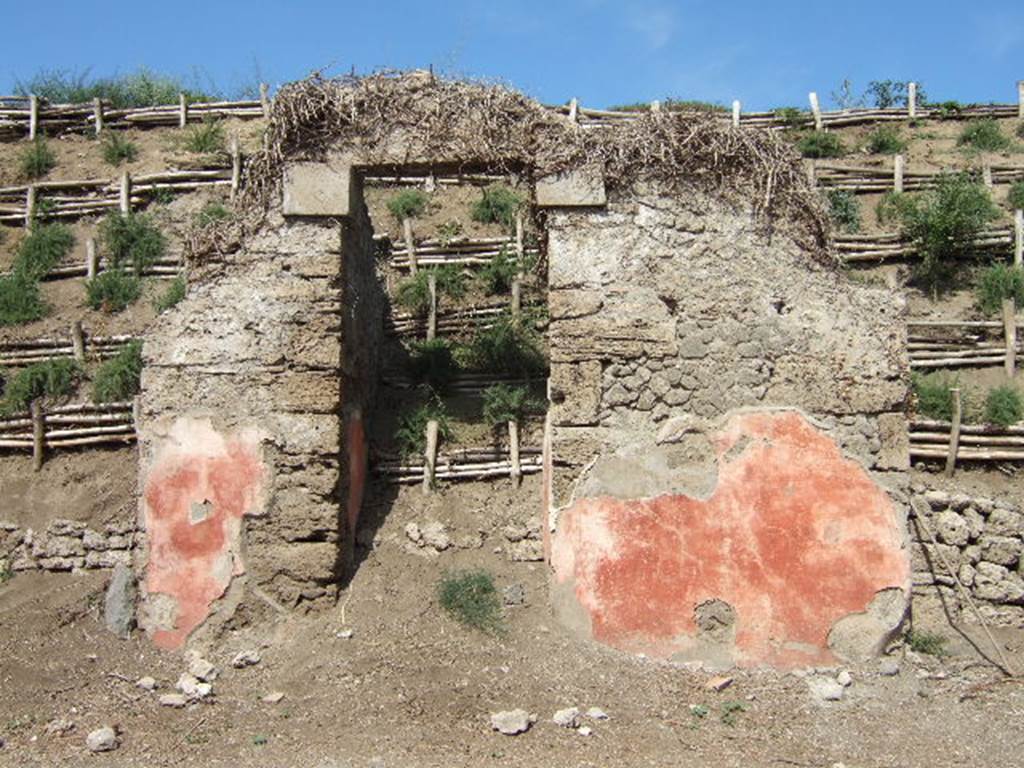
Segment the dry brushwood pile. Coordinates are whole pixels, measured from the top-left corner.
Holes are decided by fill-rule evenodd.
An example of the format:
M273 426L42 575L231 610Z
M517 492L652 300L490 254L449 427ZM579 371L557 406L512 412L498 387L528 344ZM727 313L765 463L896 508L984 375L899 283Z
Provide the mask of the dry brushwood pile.
M282 88L273 102L263 150L246 165L243 203L256 223L278 190L285 162L294 159L323 160L329 148L358 147L370 161L398 143L412 155L442 160L458 159L465 168L481 167L534 179L587 164L603 168L608 186L616 190L647 180L682 188L695 186L731 201L752 200L762 223L783 222L823 260L829 260L824 250L828 234L827 219L793 149L771 132L733 128L708 114L647 113L628 123L585 129L527 97L502 86L445 79L422 73L402 74L380 73L367 76L326 79L316 75ZM393 156L380 156L381 164L395 164Z

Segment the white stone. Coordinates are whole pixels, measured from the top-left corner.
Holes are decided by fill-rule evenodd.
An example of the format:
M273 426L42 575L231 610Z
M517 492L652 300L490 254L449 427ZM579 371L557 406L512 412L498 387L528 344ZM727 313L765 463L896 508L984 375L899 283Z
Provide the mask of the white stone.
M527 731L535 720L535 717L520 708L515 710L492 713L490 717L491 727L504 735L513 736Z
M596 720L606 720L610 718L605 711L598 707L591 707L585 713L586 717Z
M105 726L89 733L86 739L87 748L93 752L100 752L111 751L117 749L119 744L116 732L111 726Z
M240 652L234 656L231 662L232 667L237 668L242 668L255 665L261 662L261 658L260 653L256 650L246 650Z
M149 691L155 690L158 686L157 680L150 676L145 676L137 680L136 685L138 688Z
M186 706L188 701L183 694L168 693L160 696L158 700L159 705L161 706L173 708L182 708Z
M577 733L582 736L590 736L592 732L591 728L587 726L582 726L577 729Z
M845 688L850 686L853 681L851 674L847 670L843 670L836 676L836 681Z
M283 700L285 693L278 691L277 692L273 692L262 697L261 701L268 704L276 704Z
M553 722L560 727L571 728L575 728L578 724L578 719L581 711L576 707L571 707L555 711L553 718Z
M197 656L190 662L188 670L190 675L203 682L211 682L216 679L218 672L216 668L212 663L205 659Z
M816 676L807 679L808 687L814 699L820 703L838 701L842 699L845 689L841 684L834 679L828 677Z

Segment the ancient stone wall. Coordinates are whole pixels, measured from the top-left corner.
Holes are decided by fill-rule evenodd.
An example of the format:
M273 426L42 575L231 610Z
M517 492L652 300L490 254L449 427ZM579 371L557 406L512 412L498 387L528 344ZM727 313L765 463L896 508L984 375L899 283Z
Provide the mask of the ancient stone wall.
M213 613L225 617L246 594L289 606L330 596L340 579L362 493L366 454L362 421L372 389L381 323L381 301L375 277L372 235L361 199L345 219L284 218L278 213L232 257L217 279L197 285L146 340L140 421L142 556L144 611L142 623L160 645L178 646Z
M18 572L36 570L61 572L112 568L119 564L131 564L135 530L132 524L108 523L100 530L96 530L81 522L62 519L57 519L50 522L44 531L21 529L13 523L0 522L0 571Z
M696 193L669 195L652 186L610 196L608 207L552 211L548 216L551 377L549 514L556 611L583 634L625 648L657 655L748 663L814 663L829 659L840 644L849 656L874 653L903 618L909 589L909 560L905 534L907 461L904 403L907 386L902 300L887 290L859 285L813 260L781 232L770 239L747 208L736 208ZM704 637L698 607L709 601L725 601L728 609L718 639ZM843 625L844 617L859 615L870 627Z

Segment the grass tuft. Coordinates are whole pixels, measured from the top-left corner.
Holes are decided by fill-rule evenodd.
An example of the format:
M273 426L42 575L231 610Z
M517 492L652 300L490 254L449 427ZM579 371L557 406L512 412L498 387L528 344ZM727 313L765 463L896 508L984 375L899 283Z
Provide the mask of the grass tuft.
M70 253L75 241L73 233L67 226L60 224L37 224L32 227L30 234L22 240L18 247L12 267L13 273L32 281L38 281L65 258Z
M110 78L92 78L88 71L76 72L69 70L42 70L27 81L17 81L15 89L19 95L34 94L54 104L83 103L100 97L113 108L139 107L176 104L180 93L184 92L190 101L211 101L217 96L198 88L189 86L180 78L155 73L143 67L134 72Z
M1018 307L1024 307L1024 269L1004 264L997 264L984 269L976 279L976 299L978 307L985 313L990 315L1001 313L1003 301L1010 298L1014 299Z
M510 421L520 422L526 416L541 410L541 405L536 399L532 398L528 389L524 386L513 386L501 383L490 386L482 392L482 414L485 422L494 427L503 426Z
M401 416L394 437L398 450L403 457L415 455L422 455L425 449L426 427L429 421L434 420L438 422L439 439L443 441L452 439L452 431L446 409L440 399L431 393L426 402L409 412Z
M166 242L163 235L150 217L146 214L111 212L99 224L99 238L104 249L110 258L113 269L131 268L137 275L165 253Z
M526 378L541 374L546 370L547 364L536 331L532 328L528 316L513 317L509 313L499 317L491 327L478 330L468 345L458 353L460 361L465 367L480 371L517 376Z
M834 224L844 232L849 233L857 233L860 228L860 203L855 193L843 190L829 190L827 194L830 218Z
M408 218L415 218L421 215L426 209L429 199L426 193L418 189L407 189L399 192L389 199L387 203L387 208L396 221L400 222Z
M947 642L946 638L936 633L922 630L910 630L907 634L906 639L907 643L911 650L919 653L937 656L944 656L949 654L945 647Z
M902 138L898 129L890 126L883 126L876 129L869 134L866 146L869 152L876 154L894 155L905 151L908 143Z
M411 343L408 367L409 374L417 384L425 385L436 394L445 392L457 373L459 367L455 360L451 346L446 339L435 338L429 341L415 341Z
M122 311L137 300L141 292L141 281L133 275L129 275L118 269L113 269L101 273L91 280L86 282L87 302L91 308L109 313L114 313Z
M154 306L159 314L175 306L185 298L187 291L187 284L184 276L176 276L169 284L166 289L154 302Z
M444 575L438 586L438 596L441 607L454 619L465 626L490 634L500 634L504 629L501 599L491 574L484 570L466 570L448 573Z
M500 184L493 184L483 188L481 199L475 202L471 210L471 216L473 220L482 223L498 223L509 229L514 228L516 216L524 201L522 196L514 190L506 185Z
M81 368L75 360L62 358L46 360L20 369L7 383L3 399L0 403L0 413L7 414L18 413L27 410L32 400L41 397L65 397L72 393L81 376Z
M952 389L958 386L958 380L942 372L929 374L912 374L911 382L913 392L916 402L916 414L938 420L948 421L952 419L953 403Z
M1024 416L1024 400L1018 390L1012 386L1004 385L992 388L986 396L984 413L986 423L1000 426L1005 428L1017 424Z
M1007 200L1010 207L1015 210L1024 209L1024 179L1013 182L1009 190Z
M93 399L95 403L118 402L126 400L138 393L140 386L140 380L143 364L141 355L142 345L139 340L130 343L114 357L106 361L98 368L93 381Z
M41 298L37 282L17 274L0 276L0 326L9 326L20 325L40 319L47 314L48 308Z
M466 293L466 283L463 271L457 265L443 265L441 266L421 269L414 275L400 283L396 290L395 299L398 304L409 312L420 315L427 313L430 305L429 284L430 274L435 277L438 299L443 295L455 299L461 298Z
M816 131L806 134L797 141L797 149L804 158L836 158L844 155L845 149L837 134Z
M132 162L137 158L138 148L135 143L118 132L112 131L107 131L102 140L101 147L103 159L107 164L116 166L126 162Z
M193 125L186 128L181 140L181 147L189 152L200 154L210 154L224 152L226 139L224 128L220 121L214 120L205 120L201 123Z
M1009 149L1012 143L1010 138L1003 134L996 120L988 118L971 121L966 125L958 138L957 145L980 151L998 152Z
M234 212L220 201L211 201L206 204L195 217L195 222L198 227L202 228L219 222L231 220L234 216Z
M529 271L532 267L531 263L520 264L518 259L509 255L507 249L503 247L496 256L491 259L478 273L478 277L488 295L505 294L509 292L513 281L519 274Z
M45 175L56 166L56 157L44 137L38 137L21 152L18 161L20 171L22 176L28 179L37 179Z

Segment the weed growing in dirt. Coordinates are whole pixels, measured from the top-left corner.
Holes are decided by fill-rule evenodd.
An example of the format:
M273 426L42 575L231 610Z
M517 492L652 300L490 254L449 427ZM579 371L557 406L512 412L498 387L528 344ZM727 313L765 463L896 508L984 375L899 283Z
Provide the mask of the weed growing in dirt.
M107 131L102 139L101 146L102 155L106 163L116 166L126 162L131 162L136 159L138 152L138 147L133 141L114 131Z
M471 216L473 220L482 223L499 223L509 229L514 228L516 216L523 203L523 197L513 189L503 184L493 184L483 188L481 199L474 203L471 210Z
M845 149L837 134L816 131L806 134L797 141L797 149L804 158L835 158L840 157L845 153Z
M438 422L439 441L450 440L453 434L444 404L438 397L430 393L426 401L415 409L401 416L394 437L398 450L403 457L414 455L422 455L425 449L427 423L432 420Z
M866 147L873 154L881 154L892 155L900 153L906 150L907 144L896 128L889 126L884 126L875 129L868 137Z
M509 292L513 281L519 274L527 272L532 268L532 264L528 258L525 263L520 264L519 259L509 256L507 249L503 247L478 273L478 277L485 291L489 295L504 294Z
M468 570L448 573L444 575L438 587L438 594L440 605L450 616L463 625L490 634L498 634L504 630L500 596L495 585L493 577L489 572L482 570Z
M17 274L5 276L0 276L0 326L10 326L23 324L45 317L48 308L42 300L37 283L32 280Z
M93 381L93 399L95 403L118 402L127 400L132 397L139 391L141 374L143 366L141 354L142 342L136 341L130 343L114 357L104 362L98 369Z
M163 312L175 306L185 298L187 291L187 284L184 277L178 276L171 281L163 293L155 299L154 304L155 309L159 312Z
M9 563L5 560L0 566L0 585L7 583L13 576Z
M990 118L969 121L958 138L957 145L979 151L999 152L1010 148L1012 142L1010 138L1003 134L997 122Z
M944 373L921 374L913 373L911 379L912 389L916 402L916 414L930 418L945 421L952 420L953 400L952 389L958 387L958 380Z
M78 72L67 70L42 70L27 81L16 81L15 92L20 95L34 94L54 104L81 103L100 98L115 108L138 107L177 104L179 93L184 92L190 101L206 101L214 99L216 95L187 85L179 78L155 73L145 68L141 68L135 72L111 78L91 78L88 71Z
M153 202L160 205L166 205L172 202L176 196L176 192L171 188L163 186L158 186L153 189L152 200Z
M232 210L219 201L211 201L206 204L195 217L195 223L198 227L202 228L218 222L230 220L234 215Z
M460 299L466 292L466 280L462 271L457 265L444 265L436 267L420 269L417 273L400 283L396 290L395 299L400 306L412 313L422 315L430 310L429 278L432 274L435 279L436 289L439 299L442 295L454 299Z
M946 638L936 633L922 630L911 630L907 633L906 641L911 650L919 653L937 656L943 656L948 654L945 648L947 642Z
M842 190L829 190L827 194L829 206L829 214L832 222L844 232L849 233L857 233L860 228L860 203L856 196L853 192Z
M399 192L388 200L387 207L395 220L400 222L408 218L415 218L423 213L426 209L429 199L426 193L418 189L407 189Z
M905 193L890 191L884 194L877 204L875 213L877 223L882 226L887 226L899 224L904 209L912 206L910 196Z
M462 234L463 230L462 224L457 220L452 219L444 222L437 227L437 235L438 239L442 245L447 246Z
M467 346L459 350L458 357L460 364L467 368L498 374L505 374L526 378L541 374L546 370L546 360L536 332L528 315L524 314L517 317L507 314L500 316L491 327L478 330Z
M738 714L746 710L746 705L739 701L732 700L722 703L720 710L720 721L724 724L731 727L736 724Z
M1018 307L1024 307L1024 269L1004 264L996 264L981 271L976 280L976 301L979 308L988 315L1001 313L1003 301L1010 298L1014 299Z
M692 716L698 719L704 719L710 712L709 708L703 704L697 704L695 705L690 705L689 710Z
M794 129L800 129L809 118L809 113L804 112L796 107L781 107L774 110L775 117L782 122L784 126Z
M61 224L37 224L32 227L30 234L22 240L18 247L12 267L12 272L32 281L38 281L65 258L71 252L75 239L71 229Z
M23 149L19 157L18 162L21 175L28 179L37 179L43 176L56 166L56 156L50 148L45 138L39 137Z
M74 359L50 359L45 361L33 364L21 369L8 380L0 407L0 413L9 414L26 411L32 400L41 397L64 397L71 394L81 377L81 368Z
M112 269L101 273L94 278L86 282L87 303L91 308L109 313L115 313L123 310L138 299L141 292L141 281L133 275L128 274L119 269Z
M146 214L111 212L99 224L99 236L101 244L110 258L113 269L131 268L137 275L165 253L166 242L164 236L150 217Z
M458 372L458 366L455 360L451 346L446 339L435 338L429 341L416 341L411 343L408 366L409 374L415 383L427 386L432 391L439 394L444 393Z
M1015 210L1024 209L1024 180L1018 180L1012 184L1009 191L1007 200L1010 207Z
M181 141L182 148L189 152L200 154L210 154L224 151L226 138L223 126L218 120L205 120L201 123L187 127Z
M526 416L542 409L542 404L532 397L527 387L523 386L513 386L503 383L499 383L486 388L482 394L482 415L485 422L490 425L496 427L505 425L510 421L520 422Z
M1018 423L1024 416L1024 400L1017 389L1008 385L993 387L988 393L985 400L984 416L986 423L1000 426L1005 428Z

